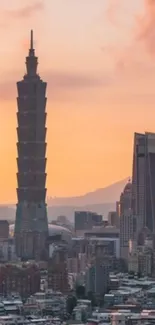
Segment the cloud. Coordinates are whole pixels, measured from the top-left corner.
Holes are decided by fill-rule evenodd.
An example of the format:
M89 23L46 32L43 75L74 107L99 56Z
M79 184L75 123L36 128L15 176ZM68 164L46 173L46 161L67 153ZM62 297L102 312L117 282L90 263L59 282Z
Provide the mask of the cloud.
M38 0L40 1L37 1L26 6L20 8L16 10L6 10L6 16L7 14L10 18L17 19L15 18L20 19L24 19L29 18L34 14L36 14L36 12L43 10L44 6L44 4L42 0Z
M155 53L155 0L144 0L144 14L140 16L138 16L137 21L137 30L136 37L137 41L142 42L145 46L146 49L149 53L154 55Z
M0 101L7 100L9 101L14 99L15 97L16 99L16 86L14 82L10 80L6 81L0 81Z
M39 0L37 1L32 1L31 4L25 5L13 10L7 9L0 11L0 28L4 28L3 29L9 26L13 26L10 24L16 20L24 20L29 19L44 9L44 2L43 0Z
M110 84L110 78L106 77L96 77L95 75L82 73L72 73L68 72L64 73L62 72L52 71L49 73L45 73L45 77L49 83L50 86L56 88L75 89L90 88L94 88L98 87L107 86Z
M139 11L138 10L128 13L132 16L130 17L133 23L133 26L130 26L130 31L129 35L127 32L127 37L131 36L130 43L130 48L133 50L135 46L139 46L144 45L143 50L150 54L155 54L155 0L142 0L141 4L141 8L139 5ZM123 9L123 4L125 4L125 1L119 0L109 0L108 6L106 12L106 16L109 22L116 27L118 31L120 26L122 30L124 27L125 29L125 20L124 22L121 20L121 16L125 17L126 13ZM122 46L123 48L123 43ZM120 14L121 11L121 15Z
M107 87L111 85L113 81L107 76L97 77L91 74L83 73L73 73L69 72L63 73L51 70L50 72L41 73L41 77L48 83L48 95L49 99L59 100L65 93L65 98L69 97L69 94L75 94L74 91L88 90L95 89L103 87ZM17 94L16 86L16 82L21 74L21 72L12 72L11 75L14 76L14 79L9 79L4 81L0 81L0 100L13 100L16 98Z
M120 22L118 16L119 10L121 7L121 0L109 0L108 3L108 5L106 11L106 17L111 24L115 27L120 27Z
M109 0L107 9L106 16L110 24L115 27L117 31L118 39L121 34L124 30L124 34L122 38L120 36L121 42L110 44L110 46L102 46L103 53L107 53L112 60L115 72L118 78L120 75L125 77L138 78L152 78L152 71L155 67L155 9L155 0L142 0L140 5L133 9L132 2L128 3L129 8L128 16L128 20L132 23L128 25L125 22L126 12L123 8L127 3L123 0Z

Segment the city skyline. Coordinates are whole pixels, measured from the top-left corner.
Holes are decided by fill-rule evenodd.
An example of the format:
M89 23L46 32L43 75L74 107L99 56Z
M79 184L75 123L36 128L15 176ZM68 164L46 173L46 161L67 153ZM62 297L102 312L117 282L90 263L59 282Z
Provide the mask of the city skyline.
M48 148L48 162L47 166L48 178L48 196L68 196L79 195L108 185L131 175L132 166L133 132L155 131L154 127L155 79L154 49L152 45L153 36L149 28L150 24L154 27L154 17L147 6L144 17L149 19L138 20L137 16L143 14L145 8L140 1L125 4L128 8L128 20L125 13L126 7L122 7L122 1L117 1L118 7L114 6L115 1L108 7L108 1L95 3L91 1L84 0L80 2L67 0L66 2L60 0L44 1L33 1L29 6L25 0L21 6L20 1L15 0L10 7L10 1L0 6L0 13L3 18L0 28L2 46L0 56L1 79L0 84L1 116L0 128L3 141L0 142L1 158L0 164L1 176L1 203L16 202L16 143L16 97L15 82L23 72L23 58L28 47L29 31L32 26L35 32L35 46L40 61L39 70L42 77L48 81L48 132L47 136ZM113 162L115 162L115 168L111 168ZM6 181L9 179L9 188ZM141 58L138 57L141 50Z

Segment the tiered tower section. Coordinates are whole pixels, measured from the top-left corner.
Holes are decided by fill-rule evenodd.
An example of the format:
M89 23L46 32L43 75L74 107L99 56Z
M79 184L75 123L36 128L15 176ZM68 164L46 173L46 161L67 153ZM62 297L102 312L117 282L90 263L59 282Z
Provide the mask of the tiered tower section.
M18 199L16 215L15 232L16 250L18 256L24 259L42 259L42 256L45 256L45 244L48 233L48 228L46 204L46 122L46 83L42 81L37 73L38 60L33 47L33 31L31 31L31 35L29 55L26 59L26 68L27 72L22 81L17 82L18 97L17 102L18 109L17 116L18 125L17 130L18 141L17 146L18 155L17 162L18 171L17 176L17 184L18 182L17 195Z

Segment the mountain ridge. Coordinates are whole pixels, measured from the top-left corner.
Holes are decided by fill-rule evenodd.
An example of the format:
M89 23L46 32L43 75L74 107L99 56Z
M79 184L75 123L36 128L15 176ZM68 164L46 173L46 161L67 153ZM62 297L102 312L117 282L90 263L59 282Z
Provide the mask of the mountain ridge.
M61 215L65 215L67 217L72 221L74 220L74 212L80 210L90 211L98 213L103 215L106 220L109 211L115 210L116 206L116 201L119 201L120 195L128 180L128 177L122 180L103 188L98 189L94 191L87 193L81 196L62 198L55 198L48 201L48 216L49 222L54 219ZM16 205L10 204L0 204L0 219L7 219L14 222L15 218L16 209Z
M121 193L128 180L128 177L124 179L119 181L108 186L107 187L98 189L94 191L92 191L80 196L70 197L61 197L55 198L48 200L48 205L51 206L78 206L83 206L93 204L99 204L115 202L119 199Z

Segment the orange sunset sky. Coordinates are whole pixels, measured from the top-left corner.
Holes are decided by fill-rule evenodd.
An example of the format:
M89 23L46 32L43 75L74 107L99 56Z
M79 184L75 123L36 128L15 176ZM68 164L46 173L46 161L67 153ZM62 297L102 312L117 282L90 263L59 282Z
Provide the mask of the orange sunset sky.
M104 186L131 175L132 161L133 133L138 132L150 131L155 132L155 6L154 1L136 0L47 0L40 1L26 0L6 0L0 2L0 117L0 151L1 155L0 164L0 203L16 202L16 105L16 81L22 79L25 69L25 57L28 53L30 29L34 29L35 46L39 61L39 72L42 78L48 82L47 94L48 98L47 110L48 114L47 126L48 130L48 148L47 152L48 162L47 168L48 176L47 180L48 196L63 196L78 195Z

